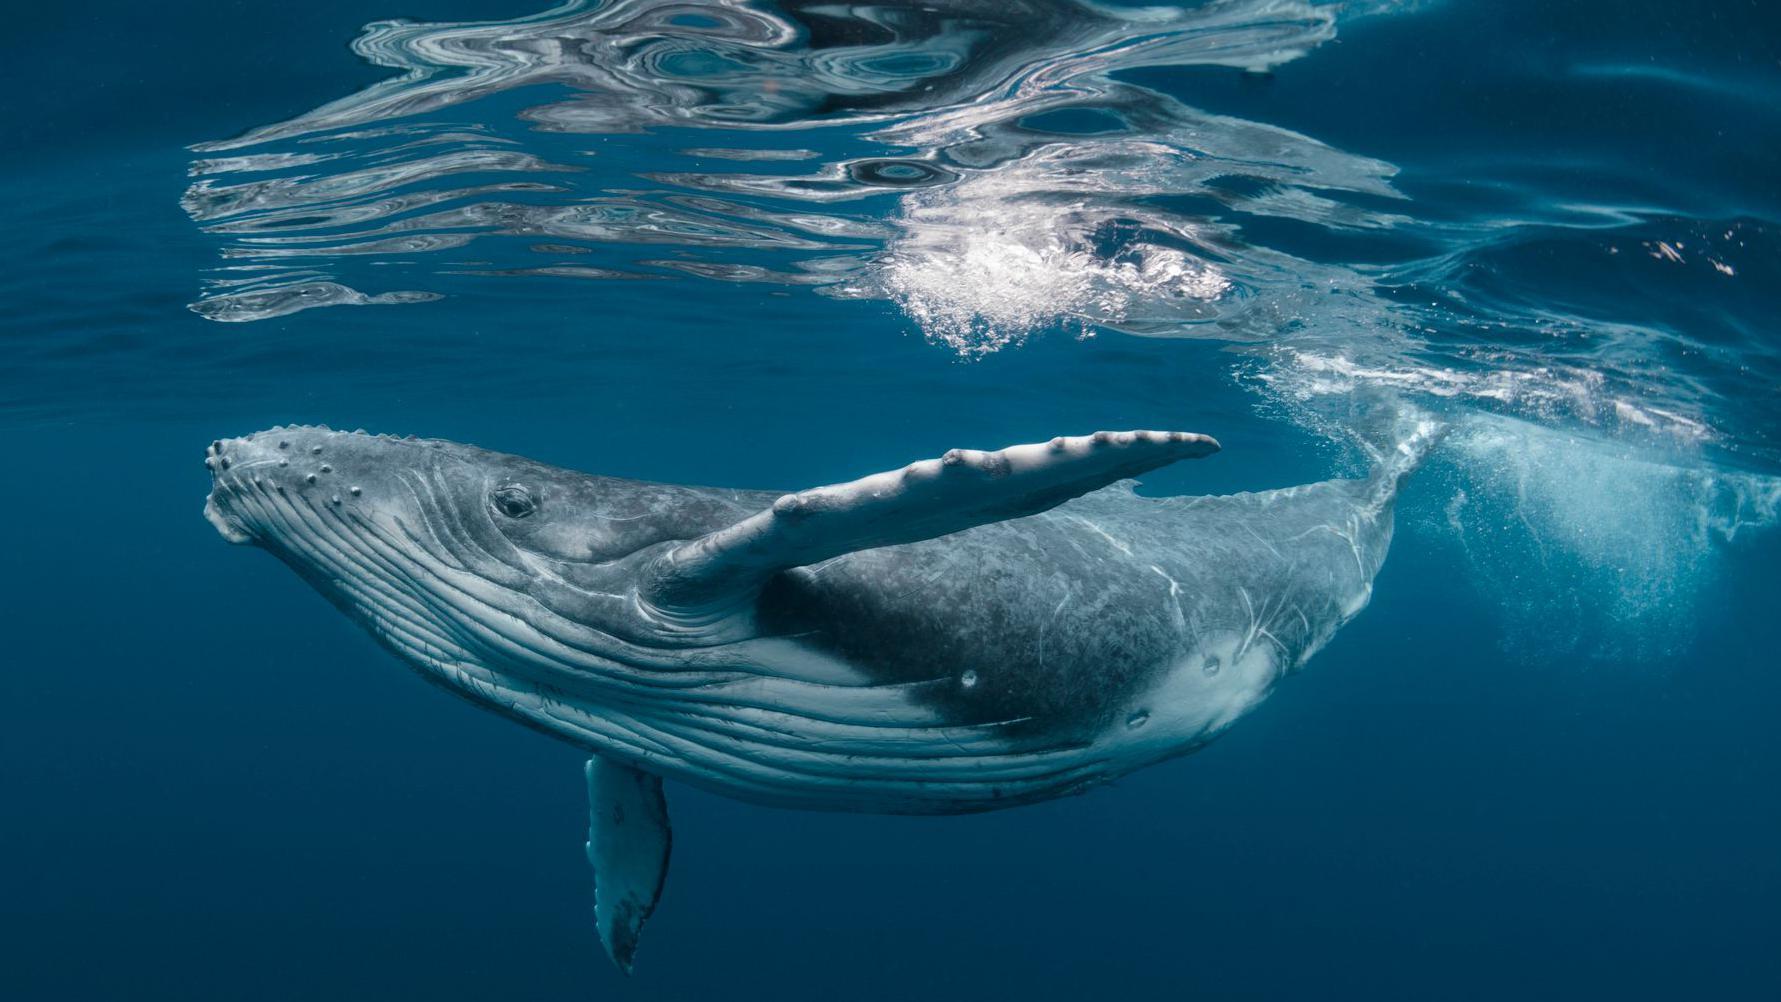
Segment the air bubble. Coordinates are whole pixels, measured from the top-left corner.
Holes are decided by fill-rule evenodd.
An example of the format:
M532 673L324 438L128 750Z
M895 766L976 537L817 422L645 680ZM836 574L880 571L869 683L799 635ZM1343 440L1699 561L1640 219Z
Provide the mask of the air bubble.
M1148 721L1150 716L1148 712L1144 710L1140 710L1131 714L1126 721L1126 726L1130 729L1135 730L1141 727Z
M974 688L978 681L978 673L974 670L966 670L960 677L960 683L963 688L968 689Z
M1208 677L1212 677L1217 675L1221 669L1222 665L1219 657L1215 655L1208 657L1202 668L1203 674Z

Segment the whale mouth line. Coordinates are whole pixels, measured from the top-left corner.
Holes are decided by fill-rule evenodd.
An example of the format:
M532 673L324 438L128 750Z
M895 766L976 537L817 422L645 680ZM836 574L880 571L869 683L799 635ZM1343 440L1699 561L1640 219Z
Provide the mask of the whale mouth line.
M238 545L248 545L255 542L254 537L244 529L232 523L216 504L214 490L207 496L203 510L204 518L215 528L225 541Z
M258 543L296 568L337 602L365 620L377 637L402 655L440 672L466 655L463 639L452 626L453 613L428 599L428 591L409 570L391 562L396 555L386 551L375 537L347 530L350 524L330 517L331 511L307 496L293 496L262 484L234 483L243 505L253 513L243 519L259 528L246 541ZM219 531L236 528L219 510Z

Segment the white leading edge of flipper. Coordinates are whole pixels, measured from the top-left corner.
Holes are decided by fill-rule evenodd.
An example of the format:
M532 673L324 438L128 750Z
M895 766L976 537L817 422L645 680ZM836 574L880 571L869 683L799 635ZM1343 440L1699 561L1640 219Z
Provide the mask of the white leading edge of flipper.
M930 539L988 523L1036 514L1099 488L1184 459L1204 457L1220 449L1210 436L1182 432L1100 432L1087 436L1055 438L1045 443L1018 445L991 452L959 449L891 471L782 496L773 505L739 522L677 546L659 557L639 585L639 597L663 623L694 628L716 623L734 614L772 574L859 550Z

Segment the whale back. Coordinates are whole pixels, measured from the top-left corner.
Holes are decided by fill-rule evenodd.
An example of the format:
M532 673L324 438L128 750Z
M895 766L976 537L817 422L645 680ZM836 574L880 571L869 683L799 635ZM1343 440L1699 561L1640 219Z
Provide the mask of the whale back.
M920 689L959 725L1012 720L1055 737L1087 740L1126 719L1142 696L1182 669L1211 677L1254 653L1276 677L1295 669L1365 605L1391 537L1390 495L1380 499L1371 480L1337 480L1274 491L1211 497L1150 499L1134 494L1129 483L1097 491L1042 514L971 529L940 539L853 553L817 566L785 573L762 595L762 632L786 635L858 667L877 684L951 681Z

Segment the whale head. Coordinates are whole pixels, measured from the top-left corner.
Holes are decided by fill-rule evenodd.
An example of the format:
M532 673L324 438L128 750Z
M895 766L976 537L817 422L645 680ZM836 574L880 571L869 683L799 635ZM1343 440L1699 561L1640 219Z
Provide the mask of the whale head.
M280 427L213 443L204 452L212 482L204 516L228 542L259 546L279 558L331 601L400 652L423 659L470 660L467 626L523 614L536 570L503 529L515 529L540 512L540 497L550 489L523 460L448 441L418 440L313 427Z
M603 617L588 592L565 581L630 542L598 535L598 479L470 445L309 427L283 427L211 443L204 458L213 480L204 515L226 540L266 549L401 656L425 666L507 666L524 661Z
M447 441L337 431L322 427L284 427L211 443L203 459L214 480L203 514L226 540L269 550L396 652L425 665L471 663L504 670L525 662L560 662L565 650L606 650L635 618L632 559L648 559L652 546L730 522L751 510L726 492L592 476L516 456Z

